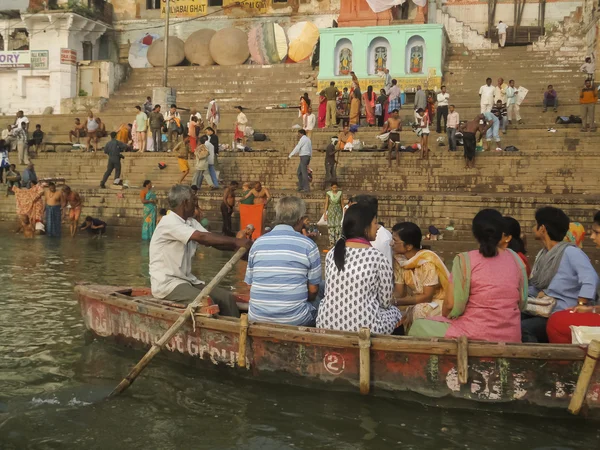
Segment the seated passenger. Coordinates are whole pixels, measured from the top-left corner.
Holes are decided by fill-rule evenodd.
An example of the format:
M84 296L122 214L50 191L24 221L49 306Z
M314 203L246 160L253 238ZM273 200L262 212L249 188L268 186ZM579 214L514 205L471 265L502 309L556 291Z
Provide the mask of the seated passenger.
M572 309L564 310L551 315L547 323L547 334L550 343L557 343L568 344L572 343L572 335L570 326L577 326L600 327L600 306L583 305L579 305ZM594 217L594 222L591 229L591 238L595 243L597 248L600 248L600 211Z
M393 281L392 266L381 252L372 246L370 241L374 240L377 231L376 210L370 205L363 202L350 206L345 215L342 230L343 237L337 242L333 250L327 254L325 274L326 280L325 296L322 300L317 319L317 327L329 329L356 332L362 327L368 327L373 334L391 334L397 326L402 313L391 304L393 292Z
M296 197L283 197L276 204L276 225L269 233L258 238L253 245L249 255L245 281L250 287L250 295L248 315L251 321L257 321L302 326L314 326L317 313L316 299L321 281L321 261L318 247L312 240L295 231L306 212L305 201Z
M380 251L384 255L391 267L393 263L392 240L392 233L384 227L381 223L376 223L376 232L375 237L371 243L373 247ZM378 211L378 201L377 197L370 195L358 195L351 201L354 203L359 203L364 204L374 210L377 217Z
M587 255L575 245L564 240L569 229L570 219L562 210L552 207L544 207L537 210L535 214L536 223L534 230L536 240L540 240L543 247L536 257L529 284L529 297L541 297L548 296L556 300L553 313L576 307L578 304L584 306L595 299L598 281L598 277ZM546 328L548 318L524 313L522 317L522 324L523 342L548 343Z
M531 273L531 268L526 253L526 247L522 235L520 223L515 218L508 216L504 217L505 228L500 246L500 248L507 249L507 248L515 252L520 257L524 264L526 269L527 275L529 277Z
M500 247L505 225L502 215L498 211L491 209L486 209L479 212L473 220L472 231L480 246L479 249L457 255L453 263L452 278L443 307L443 317L415 320L409 332L409 336L457 338L463 335L471 339L500 342L521 342L520 311L525 308L527 297L527 278L525 268L519 256L511 250L505 250Z
M403 322L405 333L409 330L414 320L442 315L442 308L449 282L449 272L440 257L432 251L421 249L422 232L416 224L409 222L395 224L392 230L393 239L392 246L395 255L394 266L394 279L395 285L393 303L398 306L405 306L409 305L403 316Z

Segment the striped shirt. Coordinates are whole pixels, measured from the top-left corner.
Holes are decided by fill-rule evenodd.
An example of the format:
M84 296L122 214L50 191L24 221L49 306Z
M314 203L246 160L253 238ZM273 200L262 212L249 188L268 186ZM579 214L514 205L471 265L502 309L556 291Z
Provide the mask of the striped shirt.
M308 285L318 286L322 280L321 260L317 245L310 239L296 232L290 225L277 225L272 231L256 240L249 253L245 282L250 285L249 319L253 321L270 322L293 325L306 325L314 322L316 310L308 301Z

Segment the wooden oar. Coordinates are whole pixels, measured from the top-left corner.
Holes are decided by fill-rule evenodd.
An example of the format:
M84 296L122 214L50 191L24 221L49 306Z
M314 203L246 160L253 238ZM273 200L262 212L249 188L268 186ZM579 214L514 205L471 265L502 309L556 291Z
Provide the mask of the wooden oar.
M110 394L109 398L119 395L131 385L143 370L160 351L174 336L189 318L192 317L192 313L200 304L231 270L247 251L245 248L240 248L229 261L221 270L186 309L161 338L157 341L140 361Z

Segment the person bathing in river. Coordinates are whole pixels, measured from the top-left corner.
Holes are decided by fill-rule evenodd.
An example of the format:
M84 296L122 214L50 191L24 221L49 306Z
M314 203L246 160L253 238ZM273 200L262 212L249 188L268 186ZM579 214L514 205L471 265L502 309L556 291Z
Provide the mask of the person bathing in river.
M68 212L70 227L70 231L71 237L74 237L77 231L78 223L82 210L82 201L80 195L69 187L65 185L62 190L61 203L61 207L64 215Z
M221 211L223 223L222 230L223 235L228 236L234 236L235 234L232 229L232 216L234 211L235 201L235 192L240 184L236 181L231 181L230 186L225 189L223 197L223 201L221 205Z
M301 326L314 326L318 307L316 300L322 276L320 255L318 247L312 240L295 231L306 212L305 201L296 197L283 197L276 204L276 226L268 233L258 238L250 251L245 281L250 287L250 297L248 314L251 321L256 321Z
M86 231L95 238L99 239L106 234L107 224L103 221L99 219L91 217L92 216L87 216L84 222L80 228L80 231L88 230Z
M440 257L432 251L422 249L421 245L422 237L422 231L416 224L409 222L397 223L392 229L393 240L392 247L394 254L394 298L391 302L397 306L408 306L403 316L404 330L407 334L414 320L441 315L444 301L449 282L450 274Z
M48 189L45 193L45 204L46 202L45 218L46 234L50 237L61 237L61 221L62 217L61 212L61 200L62 196L61 192L56 190L55 183L51 182L48 185Z
M190 303L199 295L205 284L192 273L192 259L199 245L212 246L221 249L233 250L244 247L249 249L252 242L246 239L240 239L209 233L194 217L197 205L197 198L189 186L175 185L169 190L168 201L171 212L162 218L155 230L150 245L149 254L149 272L153 297L186 304ZM212 290L210 297L219 306L221 315L239 317L239 311L235 300L230 291L216 287Z
M442 337L453 339L464 335L470 339L497 342L521 342L520 310L524 310L527 302L527 275L521 258L511 250L503 249L501 244L505 227L504 219L498 211L491 209L484 209L473 218L472 231L479 244L479 249L457 255L453 263L451 284L449 283L442 309L443 317L437 317L415 320L409 332L409 336L422 337Z

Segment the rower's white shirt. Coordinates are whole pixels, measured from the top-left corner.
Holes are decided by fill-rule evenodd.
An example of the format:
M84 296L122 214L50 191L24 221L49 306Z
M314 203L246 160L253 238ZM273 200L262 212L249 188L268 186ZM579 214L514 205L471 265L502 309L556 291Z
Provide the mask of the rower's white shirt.
M504 23L502 22L497 25L498 34L506 34L508 26Z
M391 245L392 239L393 241L392 233L382 226L379 226L377 232L375 241L371 241L371 245L375 248L379 250L386 258L393 267L393 253Z
M179 285L185 283L197 284L202 283L192 272L192 259L199 244L189 240L195 231L208 232L194 219L185 220L172 211L162 218L155 231L151 240L149 254L150 258L149 267L152 295L163 300Z

